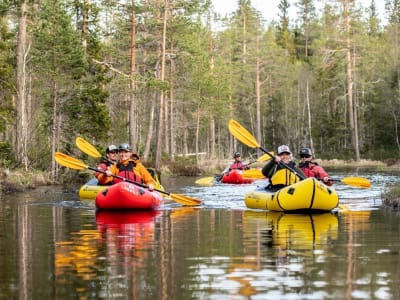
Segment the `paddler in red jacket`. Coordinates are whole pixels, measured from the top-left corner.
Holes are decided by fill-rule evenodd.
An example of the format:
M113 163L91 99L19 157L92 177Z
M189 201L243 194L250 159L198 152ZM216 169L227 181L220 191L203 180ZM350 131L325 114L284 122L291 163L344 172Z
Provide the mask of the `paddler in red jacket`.
M117 164L110 166L106 172L107 177L109 181L112 181L112 183L117 183L123 181L122 179L113 177L111 176L114 175L128 179L129 181L133 181L146 184L150 190L154 190L155 183L151 175L143 165L140 161L139 156L135 153L132 154L132 150L129 144L123 143L118 147L119 155L119 160Z
M97 166L97 169L104 171L105 171L112 165L117 163L118 159L118 150L117 146L113 145L109 145L106 149L106 155L103 159L101 163ZM107 177L104 173L99 172L95 172L95 176L98 180L98 184L101 185L111 185L113 181L109 181Z
M317 162L311 160L313 159L312 152L310 148L302 148L299 153L301 160L299 167L307 177L314 177L324 182L325 185L331 186L334 182L329 180L330 178L329 174L320 166L319 166Z
M234 158L234 162L230 165L228 171L233 170L246 170L250 168L251 167L247 164L243 164L243 162L241 160L241 154L239 152L235 152L233 158Z

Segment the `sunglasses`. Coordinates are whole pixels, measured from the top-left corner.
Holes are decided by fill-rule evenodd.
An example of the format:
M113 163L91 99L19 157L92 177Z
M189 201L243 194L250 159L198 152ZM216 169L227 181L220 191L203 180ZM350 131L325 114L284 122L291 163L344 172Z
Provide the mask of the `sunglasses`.
M312 156L308 155L300 155L300 158L309 158Z
M118 151L111 151L108 153L113 154L118 154Z

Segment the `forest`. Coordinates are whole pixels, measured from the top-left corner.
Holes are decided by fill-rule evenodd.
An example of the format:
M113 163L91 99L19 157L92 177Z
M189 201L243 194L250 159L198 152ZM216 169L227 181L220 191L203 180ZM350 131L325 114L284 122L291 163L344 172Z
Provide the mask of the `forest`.
M352 160L368 159L381 160L399 158L400 78L400 0L385 0L385 19L379 19L374 0L366 7L353 0L326 0L321 10L316 8L317 0L280 1L278 21L266 20L252 5L251 0L237 0L237 11L225 16L216 14L209 0L1 0L0 9L0 167L46 170L56 179L60 170L52 156L59 151L78 157L82 156L75 144L76 137L83 137L102 151L109 144L130 143L143 160L156 167L190 157L193 161L230 158L235 150L249 156L255 151L235 140L228 130L228 121L233 118L248 129L265 149L274 149L281 144L288 144L295 154L303 147L311 147L317 158L334 158ZM289 5L296 5L296 18L289 17Z

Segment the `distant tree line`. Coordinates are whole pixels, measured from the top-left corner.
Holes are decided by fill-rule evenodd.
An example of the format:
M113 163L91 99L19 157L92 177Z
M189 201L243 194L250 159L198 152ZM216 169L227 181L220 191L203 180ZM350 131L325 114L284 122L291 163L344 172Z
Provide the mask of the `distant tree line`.
M361 7L353 0L328 0L321 11L316 11L316 0L295 1L297 16L294 20L289 17L289 0L280 0L278 21L264 20L249 0L237 0L237 10L228 16L216 15L208 0L3 0L0 7L0 165L49 170L57 178L59 169L52 156L56 150L80 157L74 142L77 136L82 136L101 150L111 143L129 142L145 161L157 167L191 153L199 160L199 153L206 152L209 159L229 158L235 150L249 154L255 152L237 141L229 134L227 123L233 117L251 132L264 148L273 149L280 144L288 144L295 153L303 146L312 147L318 158L375 159L398 158L400 147L399 131L400 113L400 1L386 0L385 20L379 20L374 0L366 7Z

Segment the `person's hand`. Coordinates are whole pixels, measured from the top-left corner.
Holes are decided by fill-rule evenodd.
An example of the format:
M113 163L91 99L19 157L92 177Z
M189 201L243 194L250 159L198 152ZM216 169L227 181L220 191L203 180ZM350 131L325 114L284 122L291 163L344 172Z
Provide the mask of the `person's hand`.
M149 185L148 183L148 190L150 191L154 191L154 186L151 182Z
M330 178L329 177L325 177L322 179L324 183L330 182L329 181Z
M112 173L108 168L105 172L106 175L108 176L112 176Z
M275 156L275 158L274 158L276 163L279 164L281 161L282 160L280 156Z

